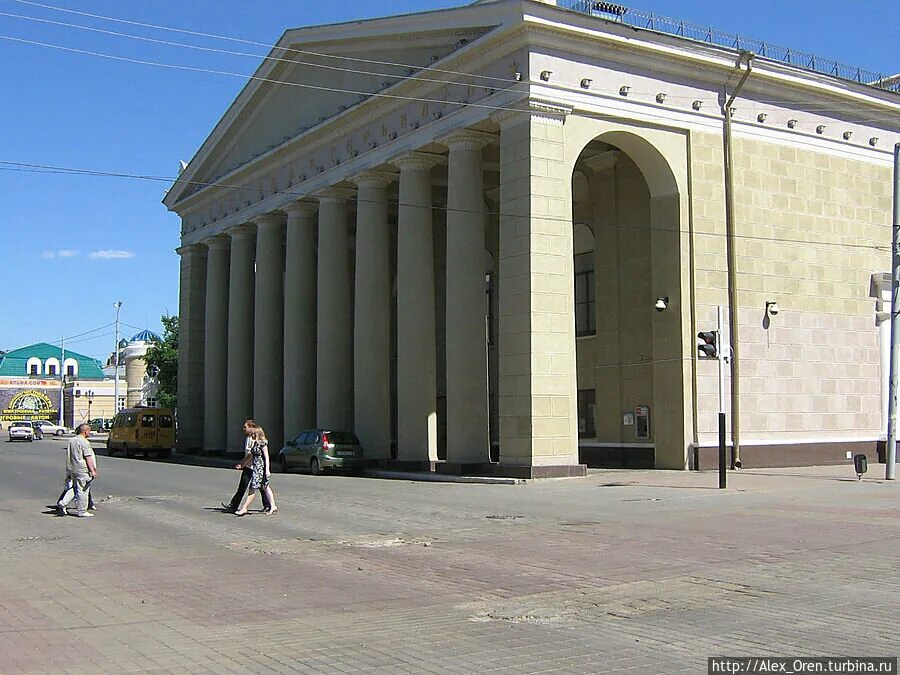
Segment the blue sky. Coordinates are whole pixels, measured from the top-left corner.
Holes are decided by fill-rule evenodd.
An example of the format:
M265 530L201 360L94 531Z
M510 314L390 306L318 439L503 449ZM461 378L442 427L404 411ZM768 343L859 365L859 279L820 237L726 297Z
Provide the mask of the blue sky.
M44 0L40 3L0 0L0 60L4 105L0 106L0 203L0 263L4 292L0 350L97 331L67 339L67 348L103 359L113 348L114 301L121 300L122 335L128 337L144 327L161 332L159 317L178 310L178 219L160 203L169 182L53 172L23 168L16 163L173 178L180 160L189 160L242 87L240 78L130 63L23 42L38 42L135 59L252 74L266 48L210 40L57 11L53 7L132 21L229 36L272 45L286 28L457 6L465 2L422 0L315 2L308 0L190 0ZM900 3L887 0L790 0L774 3L726 3L696 0L644 0L627 6L765 40L883 73L900 72L896 34L900 21ZM206 53L8 16L17 15L217 48L257 53L260 59Z

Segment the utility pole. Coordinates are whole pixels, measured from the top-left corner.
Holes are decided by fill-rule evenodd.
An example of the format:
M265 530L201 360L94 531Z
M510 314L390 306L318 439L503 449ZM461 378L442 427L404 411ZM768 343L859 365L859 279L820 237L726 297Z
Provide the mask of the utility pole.
M898 366L900 366L900 319L900 142L894 146L894 180L893 203L892 249L891 333L890 346L890 367L888 431L885 453L886 457L885 479L895 480L896 464L898 377Z
M114 385L114 396L113 417L118 411L119 387L119 312L123 301L117 301L114 305L116 310L115 329L115 345L114 360L115 364Z
M65 386L65 358L64 335L61 335L61 349L60 372L60 377L61 383L60 390L60 394L59 417L58 422L59 426L65 426L64 406Z
M725 401L725 342L723 338L724 318L724 306L718 305L717 311L718 355L718 376L719 398L718 428L719 438L718 460L719 464L719 488L724 490L727 486L726 461L726 424Z

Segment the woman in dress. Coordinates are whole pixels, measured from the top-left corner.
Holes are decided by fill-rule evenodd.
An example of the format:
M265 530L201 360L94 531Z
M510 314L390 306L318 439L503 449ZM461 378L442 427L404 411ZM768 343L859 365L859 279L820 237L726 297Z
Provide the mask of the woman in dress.
M263 427L256 427L251 434L252 444L248 461L252 472L247 495L241 507L235 511L235 515L240 516L245 515L255 496L257 490L264 491L269 500L270 508L264 512L270 516L278 511L270 484L270 462L267 439Z

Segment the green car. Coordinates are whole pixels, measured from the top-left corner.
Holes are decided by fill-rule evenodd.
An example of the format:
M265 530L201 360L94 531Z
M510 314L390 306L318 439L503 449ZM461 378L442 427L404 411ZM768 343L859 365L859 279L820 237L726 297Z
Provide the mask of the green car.
M278 460L282 473L294 469L307 469L316 476L326 469L344 469L357 470L366 466L362 448L358 439L352 432L335 431L326 429L316 429L301 432L278 452Z

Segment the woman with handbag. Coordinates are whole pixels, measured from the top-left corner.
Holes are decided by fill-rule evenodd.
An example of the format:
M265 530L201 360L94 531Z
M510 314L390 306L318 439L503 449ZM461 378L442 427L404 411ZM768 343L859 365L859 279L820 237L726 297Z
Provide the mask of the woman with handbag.
M257 427L252 430L252 443L249 456L243 462L248 462L252 472L246 498L240 508L234 512L237 517L245 515L255 496L257 490L264 492L269 501L270 508L264 512L270 516L277 512L274 495L270 486L270 462L267 438L262 427Z

